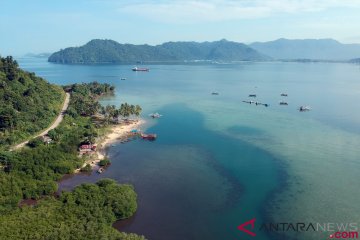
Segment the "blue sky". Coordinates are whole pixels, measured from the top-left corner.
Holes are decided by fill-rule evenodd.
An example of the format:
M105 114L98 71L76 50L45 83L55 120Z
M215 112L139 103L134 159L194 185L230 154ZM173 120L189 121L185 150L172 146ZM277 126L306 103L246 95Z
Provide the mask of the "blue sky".
M31 52L35 53L50 52L71 46L81 46L93 38L112 39L121 43L148 44L154 45L169 41L211 41L225 38L229 40L247 43L258 41L267 41L282 38L296 39L313 38L333 38L344 43L360 43L360 0L221 0L175 0L171 1L165 0L152 1L136 0L64 0L60 1L30 0L0 0L0 55L19 55Z

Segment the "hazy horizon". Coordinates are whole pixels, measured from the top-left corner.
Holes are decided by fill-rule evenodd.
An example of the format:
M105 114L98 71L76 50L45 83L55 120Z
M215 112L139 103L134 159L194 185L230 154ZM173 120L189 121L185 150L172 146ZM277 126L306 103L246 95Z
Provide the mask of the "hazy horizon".
M243 0L239 1L223 0L196 1L192 0L178 1L140 1L89 0L52 2L41 0L31 2L18 0L12 1L2 1L2 14L0 18L0 26L4 33L0 39L0 54L4 56L9 55L19 56L28 53L51 53L67 47L80 46L93 39L111 39L120 43L144 44L155 45L170 41L216 41L222 39L245 43L273 41L280 38L293 39L319 39L330 38L343 43L360 43L359 27L357 23L360 22L360 3L355 0L311 0L297 1L285 0L253 1Z

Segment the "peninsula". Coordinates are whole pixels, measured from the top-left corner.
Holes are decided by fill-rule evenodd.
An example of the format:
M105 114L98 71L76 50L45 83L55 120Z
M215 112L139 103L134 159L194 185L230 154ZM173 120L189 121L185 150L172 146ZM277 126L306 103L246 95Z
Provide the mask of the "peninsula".
M118 109L114 106L101 106L98 101L99 96L113 93L114 87L105 83L101 84L96 82L81 84L75 84L62 87L50 84L43 79L21 69L12 57L0 58L0 139L1 143L0 154L0 227L1 237L5 239L61 239L87 239L97 239L144 240L143 236L119 232L111 226L115 220L128 218L137 211L137 196L132 185L124 184L119 184L109 179L103 179L94 184L82 184L70 192L65 191L57 195L58 186L57 182L66 174L72 174L75 170L80 168L86 170L86 162L91 156L81 154L79 147L85 144L93 145L107 138L107 134L111 133L110 139L114 138L113 133L119 127L118 120L120 116L128 117L132 115L138 116L141 111L140 106L124 103ZM11 152L7 150L15 144L19 144L13 147ZM125 133L121 130L115 137Z

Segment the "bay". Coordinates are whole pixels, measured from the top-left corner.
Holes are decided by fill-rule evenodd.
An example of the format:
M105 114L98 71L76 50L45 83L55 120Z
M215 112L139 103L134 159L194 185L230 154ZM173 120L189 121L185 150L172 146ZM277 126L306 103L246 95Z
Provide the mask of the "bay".
M101 103L119 105L123 102L140 104L144 110L143 116L147 121L144 130L159 134L155 142L134 141L126 144L117 144L107 150L113 164L104 174L70 176L60 183L60 189L70 189L83 182L93 182L100 178L111 177L122 183L130 183L135 186L139 199L139 210L134 217L114 224L119 230L144 234L150 239L254 239L245 233L238 230L237 226L251 219L256 219L256 239L280 239L284 236L272 235L257 229L262 222L360 222L360 192L358 188L360 172L360 114L357 110L360 99L360 69L356 65L336 63L283 63L279 62L218 64L152 65L149 72L132 72L129 65L67 65L51 64L40 58L18 58L20 66L56 84L65 84L98 81L116 85L116 96L102 98ZM296 234L292 237L300 239L320 239L328 233L313 232ZM150 112L160 112L164 117L154 120L147 117ZM241 102L251 100L267 103L269 107ZM311 105L311 112L297 111L300 105ZM278 101L288 101L288 106L280 106ZM249 99L248 94L257 94L257 99ZM281 97L280 93L287 93L289 97ZM216 91L220 95L212 95Z

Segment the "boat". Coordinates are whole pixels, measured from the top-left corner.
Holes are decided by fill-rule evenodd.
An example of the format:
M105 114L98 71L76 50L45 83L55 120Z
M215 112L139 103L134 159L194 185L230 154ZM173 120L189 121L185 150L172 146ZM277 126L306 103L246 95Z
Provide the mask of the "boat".
M131 69L133 70L131 71L149 71L149 68L142 68L135 67Z
M213 92L210 94L215 95L219 95L219 92Z
M121 80L126 80L126 78L121 78Z
M140 135L142 138L143 139L152 141L156 139L157 137L157 135L155 134L147 134L141 133L141 135Z
M311 108L308 106L300 106L299 111L303 112L304 111L310 111Z
M157 113L153 113L149 114L150 117L155 118L160 118L162 115L156 112Z
M288 103L284 101L279 102L280 105L288 105Z
M286 93L282 93L281 96L287 97L289 95Z
M257 94L249 94L248 98L249 97L254 97L255 99L256 95Z

